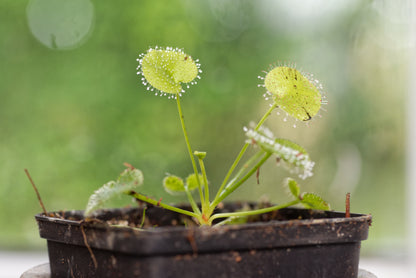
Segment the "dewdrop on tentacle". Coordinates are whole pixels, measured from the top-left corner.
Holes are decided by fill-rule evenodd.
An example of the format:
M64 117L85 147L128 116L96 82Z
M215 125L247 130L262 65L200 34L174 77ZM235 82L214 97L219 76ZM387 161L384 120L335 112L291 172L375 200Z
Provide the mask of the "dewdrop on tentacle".
M264 78L264 85L267 90L265 97L267 99L272 98L274 103L287 113L290 116L302 121L307 121L313 118L320 110L322 102L322 85L310 75L303 74L295 68L287 66L276 66L269 71Z
M167 96L170 98L175 98L185 92L181 84L184 83L186 88L197 83L195 79L200 79L199 73L201 72L199 63L181 49L169 47L164 48L158 47L151 48L145 53L141 54L137 60L139 63L137 74L142 76L141 81L148 91L156 91L154 95Z

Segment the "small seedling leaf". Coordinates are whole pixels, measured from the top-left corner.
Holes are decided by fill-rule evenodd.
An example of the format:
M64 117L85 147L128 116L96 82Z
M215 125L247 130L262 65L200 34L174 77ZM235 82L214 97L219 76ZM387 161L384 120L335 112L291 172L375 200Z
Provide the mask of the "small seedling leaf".
M163 186L166 191L170 194L173 195L177 195L185 192L185 188L183 180L181 178L174 175L169 175L165 177L163 181Z
M294 179L288 178L287 178L285 182L285 184L289 189L291 194L297 199L299 198L300 190L300 188L298 184Z
M195 173L191 174L186 178L186 184L188 188L188 190L192 191L198 188L199 184ZM201 183L201 187L203 182L203 177L200 173L199 175L199 182Z
M330 205L326 202L319 196L313 193L304 193L302 196L301 201L302 205L307 208L319 210L330 210Z

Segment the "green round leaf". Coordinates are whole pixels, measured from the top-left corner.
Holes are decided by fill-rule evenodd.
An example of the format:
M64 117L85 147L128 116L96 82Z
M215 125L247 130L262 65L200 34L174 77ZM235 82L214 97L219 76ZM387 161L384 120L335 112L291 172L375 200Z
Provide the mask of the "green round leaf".
M189 190L192 191L198 188L199 184L195 173L191 174L186 178L186 184ZM201 184L202 186L203 181L203 177L200 173L199 176L199 181Z
M294 118L304 121L308 121L317 114L320 109L322 96L318 88L300 72L296 69L284 66L278 66L268 72L264 80L266 89L272 94L275 103L282 109Z
M173 195L177 195L185 192L185 189L183 180L179 177L173 175L169 175L164 178L163 183L164 189L169 193Z
M161 48L149 49L146 54L142 54L139 60L141 71L137 72L144 76L143 83L145 85L150 85L149 89L155 89L168 94L180 94L183 90L181 83L193 83L192 81L198 77L199 69L199 64L190 56L179 49L169 47L165 49Z

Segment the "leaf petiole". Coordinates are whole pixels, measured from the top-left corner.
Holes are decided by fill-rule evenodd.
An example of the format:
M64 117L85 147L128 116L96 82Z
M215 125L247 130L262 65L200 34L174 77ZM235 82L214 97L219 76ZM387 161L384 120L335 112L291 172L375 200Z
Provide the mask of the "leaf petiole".
M156 200L134 191L131 191L127 194L138 200L166 209L179 213L200 219L200 215L196 213L186 210L171 206Z
M237 156L226 175L218 191L215 199L217 199L222 192L226 185L233 172L237 166L247 149L249 145L249 143L245 143L240 152ZM271 114L274 109L278 107L277 103L273 103L268 110L263 116L255 128L255 131L257 131Z
M233 192L250 177L254 174L257 170L272 154L273 153L265 153L263 157L248 173L237 182L233 184L226 187L215 199L210 206L215 208L220 202Z
M299 202L300 204L300 200L295 200L285 204L273 206L261 209L245 211L238 212L224 213L218 213L211 216L209 220L209 224L213 224L211 223L216 219L222 218L239 217L249 216L266 213L281 209L298 204ZM226 223L225 221L224 224Z
M199 178L199 175L196 163L194 157L192 149L190 145L189 138L186 128L184 120L183 112L182 111L180 102L180 98L179 94L176 94L177 107L181 124L186 144L190 157L192 165L196 178L200 195L201 204L204 204L205 202L201 186L201 182ZM193 198L191 194L187 193L187 196L191 204L194 204L195 204L195 200ZM192 205L192 206L195 212L196 208Z

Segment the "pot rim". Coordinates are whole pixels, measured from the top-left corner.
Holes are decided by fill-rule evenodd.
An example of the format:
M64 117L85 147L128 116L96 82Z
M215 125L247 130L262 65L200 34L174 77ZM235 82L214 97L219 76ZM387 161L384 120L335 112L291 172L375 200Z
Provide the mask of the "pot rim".
M219 252L233 250L252 250L282 248L289 248L300 245L304 246L313 245L358 243L368 238L368 229L371 222L371 214L351 214L351 218L345 218L345 212L312 211L306 209L288 208L280 211L285 212L314 212L319 219L309 219L260 222L212 227L161 227L139 230L126 227L112 227L106 224L89 223L46 216L42 214L35 215L39 226L40 236L46 240L85 246L85 238L91 248L95 248L138 255L179 254ZM120 212L127 209L104 210ZM82 211L68 211L68 213L82 213ZM328 215L333 218L322 218L323 215Z

